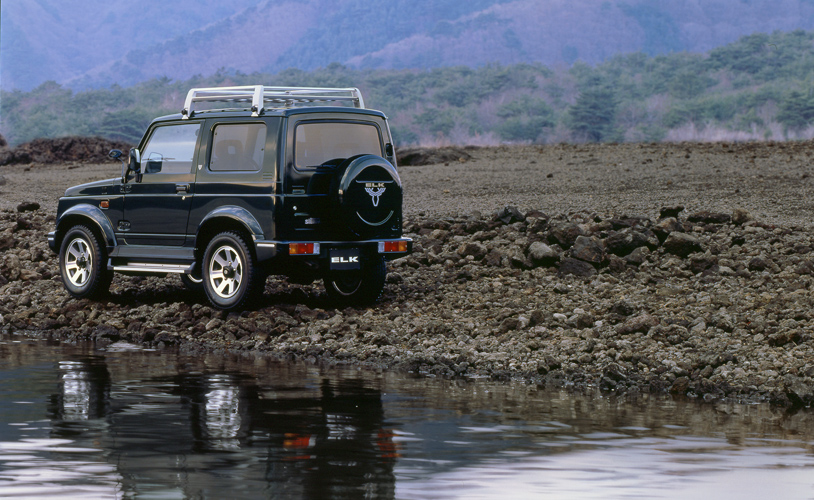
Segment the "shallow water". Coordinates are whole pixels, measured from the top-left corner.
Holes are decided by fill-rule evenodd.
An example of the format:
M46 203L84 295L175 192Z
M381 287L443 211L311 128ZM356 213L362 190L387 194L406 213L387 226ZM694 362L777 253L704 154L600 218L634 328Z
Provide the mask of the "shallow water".
M255 356L193 355L170 351L149 351L118 343L101 350L6 337L0 340L0 498L11 498L411 498L814 498L814 414L806 411L790 414L774 412L766 406L726 404L706 405L663 397L641 397L635 401L604 397L585 397L520 385L475 381L451 381L277 362Z

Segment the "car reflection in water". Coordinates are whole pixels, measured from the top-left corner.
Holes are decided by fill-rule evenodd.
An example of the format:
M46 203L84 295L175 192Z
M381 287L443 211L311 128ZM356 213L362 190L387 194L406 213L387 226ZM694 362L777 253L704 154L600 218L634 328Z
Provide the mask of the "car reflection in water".
M109 401L110 375L104 363L100 363L93 358L80 361L63 361L59 363L60 379L60 391L53 400L57 407L57 414L60 421L65 422L83 422L103 418L107 413L107 405Z
M383 428L384 414L380 391L366 387L361 380L324 381L296 386L262 387L251 377L227 373L195 373L137 381L113 382L103 357L92 356L59 363L62 374L58 393L51 398L52 436L103 449L109 463L114 464L122 480L121 490L125 496L147 494L173 497L252 498L287 496L314 498L374 496L380 499L395 496L394 463L399 454L391 432Z

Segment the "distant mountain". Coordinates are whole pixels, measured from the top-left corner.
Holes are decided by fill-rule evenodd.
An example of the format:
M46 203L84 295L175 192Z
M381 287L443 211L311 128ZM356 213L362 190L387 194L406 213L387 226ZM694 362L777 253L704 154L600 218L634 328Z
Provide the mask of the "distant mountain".
M300 0L175 0L171 2L116 0L3 0L0 6L0 88L28 90L50 79L74 88L132 84L159 76L185 80L196 74L206 76L221 70L236 72L278 72L288 68L315 69L336 62L353 67L376 68L427 68L454 65L480 66L492 62L507 64L538 62L553 66L581 61L595 64L620 53L642 52L651 55L683 51L704 52L750 33L814 29L814 0L688 0L672 2L657 0Z

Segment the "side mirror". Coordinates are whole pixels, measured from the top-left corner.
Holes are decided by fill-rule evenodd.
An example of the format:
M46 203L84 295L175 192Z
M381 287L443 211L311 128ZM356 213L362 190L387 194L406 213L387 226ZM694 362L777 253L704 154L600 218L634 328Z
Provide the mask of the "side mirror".
M131 171L135 173L135 179L137 183L140 183L142 179L141 166L141 162L140 151L136 148L131 148L129 154L129 162L127 166L123 166L123 183L126 183L128 176Z

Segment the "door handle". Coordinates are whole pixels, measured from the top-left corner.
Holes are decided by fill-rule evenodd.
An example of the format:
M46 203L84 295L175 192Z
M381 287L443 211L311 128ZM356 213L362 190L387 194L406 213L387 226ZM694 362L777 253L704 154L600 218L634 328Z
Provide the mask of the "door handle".
M177 184L176 187L176 193L186 193L188 192L190 188L190 184Z

